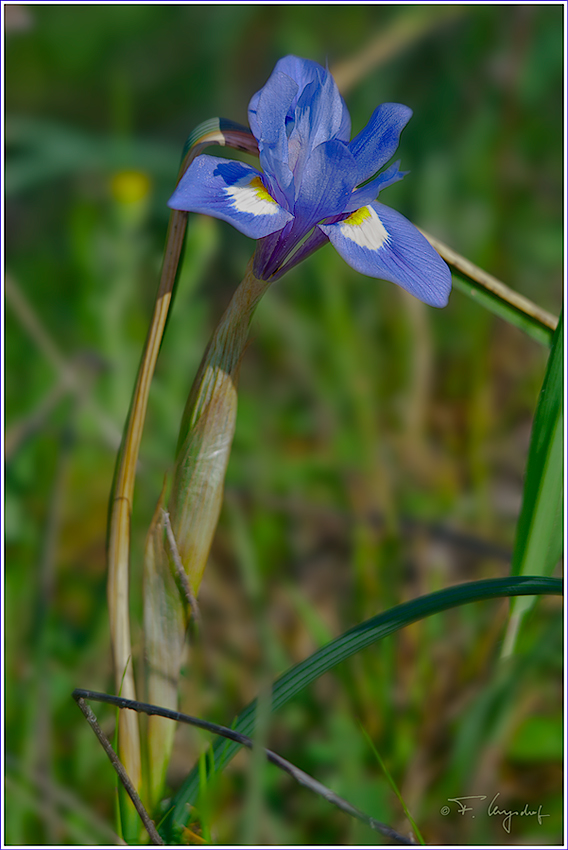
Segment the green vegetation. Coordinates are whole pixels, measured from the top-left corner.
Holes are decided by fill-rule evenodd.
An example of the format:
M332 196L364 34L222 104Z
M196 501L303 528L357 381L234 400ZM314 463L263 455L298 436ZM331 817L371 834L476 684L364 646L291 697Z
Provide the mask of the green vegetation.
M559 316L562 292L562 6L489 6L318 6L192 5L6 6L6 258L5 387L6 421L6 844L113 844L115 826L115 778L106 756L70 696L75 687L112 692L105 562L107 511L115 458L157 285L172 190L185 137L201 122L218 114L245 123L247 103L282 55L293 52L329 64L345 94L357 133L380 101L400 101L415 110L397 153L410 176L386 190L383 201L541 307ZM516 575L558 575L559 536L543 552L542 536L556 534L547 505L557 505L558 467L547 448L561 424L561 336L557 334L533 445L518 529L533 418L547 369L549 347L468 297L464 283L440 312L426 307L390 284L359 276L326 247L273 286L258 308L241 371L237 423L223 510L199 597L202 622L183 673L180 710L229 726L258 693L264 695L263 742L373 817L408 835L410 826L375 751L427 844L559 844L562 834L562 609L559 597L543 596L524 614L511 656L501 657L511 604L506 600L478 601L429 616L350 656L270 715L267 685L340 634L397 605L469 581L500 578ZM254 244L221 222L190 216L183 268L152 386L135 495L132 529L131 618L136 669L142 669L142 571L144 543L166 472L171 472L182 411L203 350L245 269ZM381 844L385 840L243 750L223 772L209 777L211 736L183 726L178 729L168 779L172 801L195 766L196 789L185 841L276 844ZM512 817L510 834L485 808L496 794L502 809L539 809L548 817ZM449 798L485 794L484 809L461 816ZM117 712L111 707L92 706L111 738ZM521 555L524 538L542 555L534 571Z

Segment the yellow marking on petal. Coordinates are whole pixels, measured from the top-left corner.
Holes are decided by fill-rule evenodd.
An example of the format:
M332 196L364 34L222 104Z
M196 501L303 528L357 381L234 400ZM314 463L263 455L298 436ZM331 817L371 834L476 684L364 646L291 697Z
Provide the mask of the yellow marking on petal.
M233 185L226 188L225 191L232 200L234 206L239 212L248 213L255 215L276 215L281 208L268 192L261 180L260 176L256 175L251 178L249 174L245 176L236 181Z
M371 214L369 208L366 206L364 206L355 211L347 218L341 224L352 226L356 226L361 225L364 220L371 218Z
M376 212L371 206L366 206L357 210L346 219L338 224L342 235L360 247L365 249L374 251L378 250L387 242L389 235Z
M250 183L250 187L256 189L256 193L259 200L263 200L268 201L273 203L277 203L270 195L264 186L259 176L255 176Z

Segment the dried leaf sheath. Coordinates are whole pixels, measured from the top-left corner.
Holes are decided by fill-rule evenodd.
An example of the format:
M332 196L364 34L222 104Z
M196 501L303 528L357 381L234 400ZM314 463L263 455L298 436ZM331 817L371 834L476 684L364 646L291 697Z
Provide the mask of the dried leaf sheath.
M177 549L194 595L197 596L221 508L225 475L235 428L237 405L237 383L241 359L247 343L250 322L258 302L271 283L254 278L251 259L244 278L234 295L208 346L194 382L183 417L177 449L174 476L169 505L169 515ZM177 707L177 686L183 655L184 637L190 614L190 608L178 583L174 580L175 564L165 545L160 503L147 541L145 567L144 609L148 698L150 702L169 708ZM154 804L158 801L172 746L173 724L160 718L150 718L148 744L151 799Z
M144 570L144 631L147 671L148 695L156 694L170 706L176 705L180 668L182 659L186 624L183 606L179 604L179 590L169 565L163 543L164 530L162 493L150 528L146 543ZM158 716L150 716L148 720L148 758L147 797L153 807L158 803L163 787L167 765L163 754L171 754L175 725L172 721Z

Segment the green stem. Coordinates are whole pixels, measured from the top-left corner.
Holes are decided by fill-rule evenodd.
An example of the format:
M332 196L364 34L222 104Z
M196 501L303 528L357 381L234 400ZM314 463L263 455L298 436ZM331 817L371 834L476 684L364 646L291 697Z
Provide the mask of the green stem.
M191 391L181 424L169 510L173 532L181 559L195 594L197 594L221 507L224 480L235 428L237 403L237 384L241 361L247 343L250 323L257 305L271 284L254 278L251 259L244 278L234 295L207 348Z

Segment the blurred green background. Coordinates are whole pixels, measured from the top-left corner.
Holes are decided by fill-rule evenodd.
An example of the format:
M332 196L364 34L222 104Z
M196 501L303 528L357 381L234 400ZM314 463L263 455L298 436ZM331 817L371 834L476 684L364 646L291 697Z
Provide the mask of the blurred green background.
M328 64L347 100L356 134L380 102L399 101L415 110L397 153L409 175L380 198L544 308L558 314L562 295L562 149L563 6L77 5L6 6L6 316L5 327L6 479L6 843L113 844L114 777L107 759L71 698L73 688L112 689L105 581L105 526L113 466L157 283L171 194L185 137L199 122L218 115L245 123L248 100L265 82L278 58L290 52ZM446 310L431 310L390 284L358 276L327 246L275 285L258 309L241 376L237 430L227 480L226 500L200 597L203 625L186 668L181 709L227 725L267 681L359 621L409 598L458 582L508 574L534 407L545 370L547 350L455 291ZM408 628L340 666L270 720L269 745L373 816L406 833L410 827L361 730L370 734L428 844L556 844L562 836L562 653L560 600L540 599L521 634L516 657L505 665L498 660L508 609L506 601L464 607ZM134 503L131 606L137 664L141 667L141 579L144 538L166 473L171 469L181 411L206 342L242 275L254 244L223 223L193 215L179 287L152 389ZM381 837L328 806L272 767L251 775L249 754L241 753L202 801L192 829L218 843L381 844ZM543 818L515 817L507 834L499 817L441 812L449 797L498 794L500 808L542 807ZM169 784L175 791L206 744L203 734L180 728ZM114 712L94 706L105 731L113 733Z

